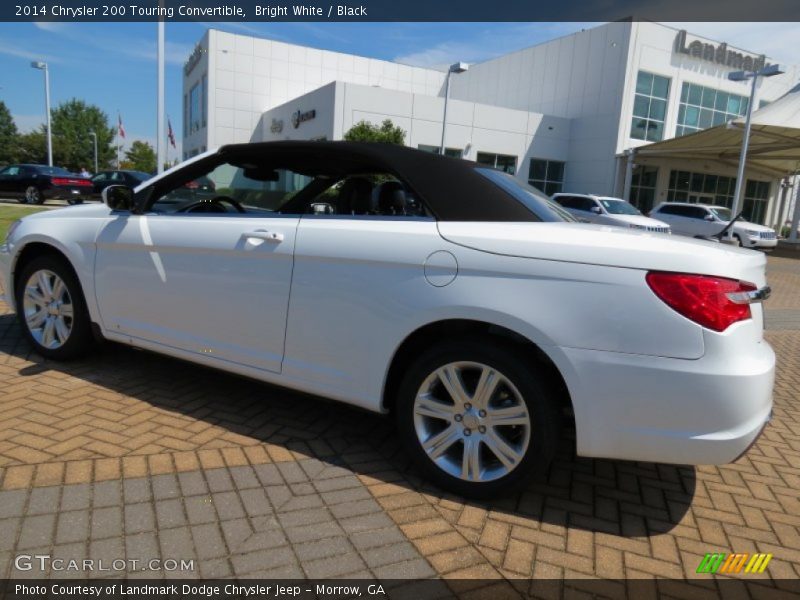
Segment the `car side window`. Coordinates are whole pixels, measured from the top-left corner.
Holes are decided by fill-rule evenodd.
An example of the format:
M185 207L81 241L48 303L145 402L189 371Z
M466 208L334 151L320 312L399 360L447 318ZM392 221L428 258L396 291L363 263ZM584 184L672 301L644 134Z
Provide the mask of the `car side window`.
M570 209L574 209L574 199L569 196L558 196L553 199L558 203L558 204L565 208Z
M91 181L100 183L104 182L108 180L108 174L105 172L101 172L96 175L91 179L93 180Z
M0 171L0 175L13 176L20 174L20 167L16 166L10 166Z
M700 220L704 219L709 213L705 208L699 207L689 207L691 211L689 215L692 218Z
M168 189L159 191L159 195L149 208L154 212L165 214L211 214L230 213L261 216L271 213L282 213L282 208L297 194L310 184L313 178L287 169L274 169L257 166L241 167L226 163L215 167L204 174L194 175L191 179L177 182Z
M675 205L670 207L671 213L676 216L687 217L691 216L691 207L679 205Z
M421 217L430 216L422 203L409 188L395 177L387 174L361 174L345 177L329 187L310 202L305 212L318 215L330 215L362 217Z

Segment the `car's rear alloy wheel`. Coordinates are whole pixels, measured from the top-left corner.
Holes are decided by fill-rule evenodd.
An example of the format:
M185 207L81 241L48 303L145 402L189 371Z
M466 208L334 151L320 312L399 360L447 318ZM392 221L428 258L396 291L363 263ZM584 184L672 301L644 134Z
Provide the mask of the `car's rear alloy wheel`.
M425 379L417 392L414 403L414 421L417 438L431 461L448 474L466 481L479 482L495 480L513 471L519 464L528 448L531 431L531 418L519 391L503 373L485 364L474 362L452 362L439 367Z
M35 259L23 267L16 296L19 319L27 337L39 353L48 358L63 359L71 358L82 353L90 347L92 339L90 322L78 281L71 269L63 260L55 256L43 256Z
M25 202L29 204L42 204L43 200L40 190L34 186L29 186L25 192Z
M483 497L499 494L513 489L535 474L545 470L554 452L560 424L555 402L544 383L536 378L537 364L522 363L509 348L468 340L453 344L443 344L424 354L411 369L400 390L398 419L401 433L418 463L432 479L447 489L466 496Z

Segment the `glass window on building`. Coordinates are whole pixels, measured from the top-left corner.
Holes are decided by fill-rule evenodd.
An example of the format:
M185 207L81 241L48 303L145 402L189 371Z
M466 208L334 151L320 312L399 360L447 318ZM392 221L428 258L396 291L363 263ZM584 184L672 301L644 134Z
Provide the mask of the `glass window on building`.
M532 158L529 165L528 183L548 195L551 196L562 191L564 177L565 163L561 161L557 161L544 159Z
M633 169L631 182L630 197L630 202L642 212L646 213L650 211L654 204L656 196L656 189L658 173L658 167L639 165Z
M201 88L199 84L195 84L191 89L189 95L189 130L191 134L199 130L201 126Z
M202 90L201 105L202 123L202 127L206 127L207 123L208 107L208 87L207 76L205 73L202 78Z
M463 154L463 149L447 147L445 149L445 156L456 158L462 158ZM437 146L420 144L417 149L427 152L437 154L440 152L440 146Z
M476 161L477 163L489 166L510 174L514 175L516 172L517 157L515 156L478 152Z
M765 219L770 190L770 183L765 181L747 180L745 187L742 209L744 218L753 223L763 224Z
M642 71L638 72L630 137L636 139L651 141L661 141L664 136L664 127L670 84L669 78Z
M684 135L714 126L723 124L728 121L745 115L749 101L747 97L685 82L683 83L676 130L676 136Z
M731 177L700 173L694 173L686 171L671 170L667 193L667 200L677 202L687 202L726 206L730 208L732 206L736 180L735 177Z
M684 171L671 170L667 194L667 200L673 202L685 202L724 206L732 209L736 183L736 178L732 177ZM770 190L770 183L765 181L747 180L744 193L742 208L744 218L753 223L764 223Z
M188 94L184 94L183 101L184 99L183 112L183 136L184 138L189 135L189 98Z

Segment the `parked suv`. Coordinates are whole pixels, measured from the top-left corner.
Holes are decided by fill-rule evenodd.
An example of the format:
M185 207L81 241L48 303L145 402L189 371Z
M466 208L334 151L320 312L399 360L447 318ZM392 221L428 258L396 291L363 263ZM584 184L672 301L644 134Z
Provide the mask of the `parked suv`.
M669 224L674 233L694 237L715 235L725 228L733 216L730 209L724 206L684 203L672 203L666 202L658 205L651 211L650 215ZM777 244L777 236L775 231L771 228L748 222L741 218L732 225L733 237L739 246L754 248L774 248Z
M576 218L588 222L650 231L662 233L670 233L670 228L668 224L645 216L635 207L627 201L617 198L584 194L557 193L552 196L554 200Z

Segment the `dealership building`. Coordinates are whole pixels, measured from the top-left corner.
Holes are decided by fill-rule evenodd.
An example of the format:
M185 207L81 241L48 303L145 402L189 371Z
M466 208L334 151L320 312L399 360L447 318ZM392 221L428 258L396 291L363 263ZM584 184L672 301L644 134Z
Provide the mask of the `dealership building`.
M500 168L550 194L557 192L591 193L625 197L645 211L658 202L669 200L732 205L738 158L730 146L710 153L703 131L740 127L749 102L750 81L729 81L730 72L756 69L776 61L759 53L652 22L619 21L581 31L470 66L467 71L451 74L444 143L446 153ZM183 136L184 159L223 144L254 141L341 139L351 126L363 120L378 124L388 118L406 132L406 145L434 152L441 146L447 72L209 29L184 66L184 103ZM747 167L743 209L751 220L772 225L785 220L794 189L785 164L758 161ZM758 80L753 109L757 111L787 94L800 80L800 67L783 65L784 74ZM682 137L680 149L672 148Z

